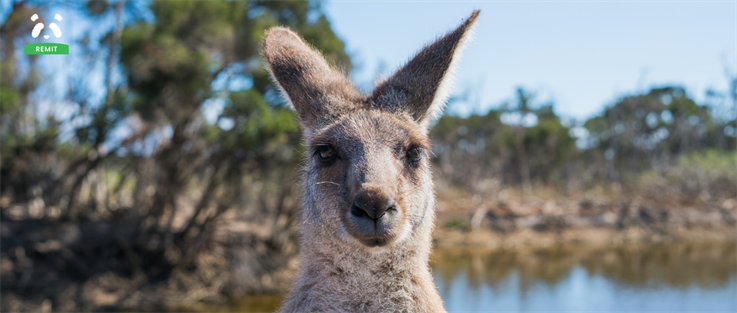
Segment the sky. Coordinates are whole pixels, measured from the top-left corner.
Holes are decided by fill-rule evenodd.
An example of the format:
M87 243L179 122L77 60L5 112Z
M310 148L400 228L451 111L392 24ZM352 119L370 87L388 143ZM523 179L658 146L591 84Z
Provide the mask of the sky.
M457 26L476 9L481 10L473 41L468 44L457 67L454 95L467 95L467 100L454 103L447 111L463 116L473 113L482 114L512 98L516 88L520 86L536 93L538 104L553 102L556 113L579 121L601 113L604 107L627 95L646 92L653 87L676 85L685 87L690 96L704 104L706 89L728 90L725 69L737 74L737 1L454 1L404 1L400 2L378 1L328 1L323 7L335 31L344 42L355 66L351 77L366 91L371 88L378 72L388 75L402 65L424 45ZM65 34L58 42L71 44L92 23L106 22L80 19L77 13L60 7L64 20L59 22ZM97 90L93 97L102 98L104 90L101 73L93 73L86 77L93 90ZM45 58L41 65L60 73L70 69L51 58ZM4 19L11 3L3 0L1 4ZM219 110L205 110L213 121ZM66 75L56 75L56 80L63 80ZM58 106L40 106L48 109L64 107ZM223 104L211 106L221 108Z
M323 4L325 11L339 37L345 41L354 63L352 78L365 89L370 89L377 73L391 74L426 44L446 32L455 28L475 9L481 10L473 41L467 46L457 67L454 94L468 96L468 100L454 105L449 110L456 114L484 113L510 99L518 85L535 92L540 103L554 101L556 113L579 120L601 113L604 108L623 96L645 92L654 86L677 85L685 87L690 97L703 101L707 89L727 90L727 70L737 74L737 1L511 1L438 2L409 1L395 2L352 2L334 1Z

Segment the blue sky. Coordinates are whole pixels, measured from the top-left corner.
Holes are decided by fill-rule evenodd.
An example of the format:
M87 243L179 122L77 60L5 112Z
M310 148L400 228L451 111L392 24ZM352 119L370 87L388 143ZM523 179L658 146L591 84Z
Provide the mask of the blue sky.
M352 79L369 89L380 67L390 74L409 59L423 45L456 26L475 9L481 10L474 41L469 44L459 65L454 93L468 92L470 99L449 109L456 114L483 113L511 97L517 85L536 91L540 101L554 101L557 113L577 119L593 116L621 96L646 91L653 87L667 85L682 85L696 100L703 100L708 88L727 90L726 68L735 73L737 47L737 6L735 1L694 2L656 1L553 1L501 2L491 1L469 2L349 2L336 1L325 3L324 8L336 32L346 43L355 65Z
M482 10L473 40L467 48L459 64L454 94L468 93L468 101L457 103L448 110L456 114L483 113L510 98L518 85L537 92L540 103L554 101L557 113L580 120L601 112L602 108L625 95L644 92L655 86L676 85L686 87L690 95L703 103L706 89L727 90L725 67L737 74L737 1L517 1L440 2L412 1L397 2L377 1L355 2L331 1L323 6L336 32L346 43L354 64L353 79L365 89L369 89L379 69L388 74L404 63L426 43L455 27L475 9ZM102 21L80 20L76 12L59 8L65 18L60 24L65 33L60 42L69 44L93 23L102 22L101 32L109 28L109 23ZM103 92L101 74L94 71L87 78L95 97L100 98ZM59 72L66 71L56 56L41 59L42 67ZM11 2L2 1L3 20ZM62 106L40 106L41 111ZM63 80L66 75L56 75L56 80Z

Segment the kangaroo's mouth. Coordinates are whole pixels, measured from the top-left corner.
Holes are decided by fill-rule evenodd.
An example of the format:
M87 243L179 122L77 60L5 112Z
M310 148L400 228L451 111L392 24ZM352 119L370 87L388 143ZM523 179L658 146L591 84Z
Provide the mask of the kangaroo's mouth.
M373 238L375 239L359 240L359 242L360 242L364 245L371 248L376 247L384 247L388 245L392 242L392 238Z
M389 245L396 239L398 231L398 225L390 225L393 227L384 227L387 225L379 225L375 226L371 225L366 225L359 222L348 220L345 226L348 234L367 247L384 247Z

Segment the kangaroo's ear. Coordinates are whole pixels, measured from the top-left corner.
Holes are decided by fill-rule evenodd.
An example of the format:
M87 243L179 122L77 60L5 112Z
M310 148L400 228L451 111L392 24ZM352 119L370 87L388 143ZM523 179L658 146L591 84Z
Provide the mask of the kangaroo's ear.
M480 11L476 10L471 15L460 27L427 46L395 74L375 88L371 98L373 105L387 110L408 112L418 123L424 126L428 125L431 118L441 114L449 95L453 68L465 43L469 38L478 15Z
M298 114L300 122L308 134L322 123L341 114L351 108L363 97L343 74L330 66L320 53L312 48L300 38L297 34L285 27L274 27L266 32L262 48L262 54L267 64L269 72L285 98Z

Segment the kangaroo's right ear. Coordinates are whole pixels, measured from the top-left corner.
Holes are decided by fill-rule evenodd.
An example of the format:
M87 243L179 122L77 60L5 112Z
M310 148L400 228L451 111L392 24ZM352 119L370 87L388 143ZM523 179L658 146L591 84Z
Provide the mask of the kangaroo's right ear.
M274 27L267 31L263 42L262 53L272 77L280 89L283 95L297 113L301 124L308 134L326 121L336 117L351 108L362 96L342 73L331 67L319 52L313 49L300 38L297 34L285 27Z

